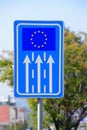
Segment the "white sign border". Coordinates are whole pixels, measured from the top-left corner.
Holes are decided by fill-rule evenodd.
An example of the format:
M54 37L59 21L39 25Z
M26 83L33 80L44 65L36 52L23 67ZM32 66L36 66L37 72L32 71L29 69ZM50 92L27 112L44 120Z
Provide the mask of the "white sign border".
M54 24L50 24L44 23L46 24L40 23L39 24L33 23L19 23L16 27L16 39L17 37L16 41L17 45L16 43L17 54L16 52L17 56L17 61L16 66L17 64L16 68L17 66L16 71L17 72L16 81L17 86L16 89L17 87L16 91L18 95L23 96L35 96L33 97L38 96L42 96L43 93L31 93L33 94L25 93L20 93L18 87L18 29L22 24L22 26L25 25L30 25L28 26L32 25L39 26L37 25L41 26L39 25L44 26L44 25L49 26L53 26L54 25L59 27L60 35L60 39L59 37L60 41L60 43L59 41L60 45L59 56L60 54L59 59L59 89L58 93L46 93L45 92L44 97L47 96L56 96L60 94L61 92L61 66L62 68L61 61L61 57L62 59L61 54L61 50L62 52L61 47L62 46L61 43L62 45L61 38L61 34L62 30L60 25L58 24L52 23Z

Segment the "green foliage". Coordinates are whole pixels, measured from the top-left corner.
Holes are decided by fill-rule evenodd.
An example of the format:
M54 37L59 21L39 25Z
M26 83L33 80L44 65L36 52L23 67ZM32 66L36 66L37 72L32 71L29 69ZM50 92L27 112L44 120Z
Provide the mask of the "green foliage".
M44 109L43 116L45 112L47 116L48 117L44 116L44 120L43 118L45 125L47 122L48 126L53 123L54 125L55 123L56 130L60 130L61 129L65 130L69 129L70 130L73 126L75 129L77 128L80 121L82 117L86 115L85 112L87 110L86 106L84 109L84 104L87 100L87 78L87 47L85 43L86 42L82 43L80 35L79 37L77 36L72 32L71 33L69 29L66 29L65 32L65 46L64 44L65 51L64 68L64 90L65 88L64 98L60 99L43 99L43 103ZM76 124L73 119L73 117L74 113L79 109L80 109L82 113L81 112L80 117ZM32 105L32 109L35 110L37 102L36 105L33 98L33 102L31 98L31 100L29 100L31 105Z
M87 54L86 37L85 37L84 41L81 40L81 36L79 35L78 37L73 31L72 33L69 29L65 29L65 42L64 46L65 50L64 57L65 57L64 62L64 97L60 99L43 99L43 125L44 127L48 127L49 130L50 128L50 124L54 124L56 128L56 130L71 130L72 127L76 130L80 121L82 117L86 116L87 106L84 106L85 102L87 102ZM7 57L1 57L0 60L0 80L4 82L5 82L6 80L9 85L13 85L13 62L12 53L6 52L8 55ZM34 129L36 129L37 123L37 99L28 99L30 106L32 110L32 123L34 127ZM74 122L73 117L74 113L78 110L80 110L81 113L77 122Z
M7 125L7 130L25 130L27 127L28 126L26 120L24 124L14 123L16 124L10 124L8 127Z
M3 51L1 56L0 57L0 81L4 83L5 81L8 85L13 86L13 52L5 51Z

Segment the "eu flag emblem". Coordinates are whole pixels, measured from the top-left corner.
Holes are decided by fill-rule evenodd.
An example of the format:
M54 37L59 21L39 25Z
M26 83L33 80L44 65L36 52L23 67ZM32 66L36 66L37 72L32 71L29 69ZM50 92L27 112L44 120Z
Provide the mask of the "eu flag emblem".
M41 51L39 50L44 51L53 51L55 50L55 46L56 32L55 28L46 28L38 27L40 28L34 27L33 28L31 27L29 28L23 28L22 31L22 50L25 51L39 51L37 50Z

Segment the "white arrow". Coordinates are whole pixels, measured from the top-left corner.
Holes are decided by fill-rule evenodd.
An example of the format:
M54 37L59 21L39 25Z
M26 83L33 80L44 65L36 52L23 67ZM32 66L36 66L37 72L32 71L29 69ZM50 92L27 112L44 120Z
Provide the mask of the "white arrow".
M47 62L49 65L49 92L52 93L52 64L55 63L51 55L50 54L48 61Z
M35 63L37 64L37 80L38 92L39 94L41 91L41 63L43 63L39 54L38 56Z
M26 65L26 70L25 68L26 76L26 93L29 93L29 64L31 63L29 58L27 54L26 56L23 63Z

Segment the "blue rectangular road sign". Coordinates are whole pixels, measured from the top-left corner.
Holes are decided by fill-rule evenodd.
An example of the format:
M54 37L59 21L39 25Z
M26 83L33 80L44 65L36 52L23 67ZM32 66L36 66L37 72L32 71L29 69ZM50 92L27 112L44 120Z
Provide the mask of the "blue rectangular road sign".
M16 97L21 97L40 98L59 98L63 97L64 93L64 47L64 25L62 21L15 21L14 24L14 93Z

